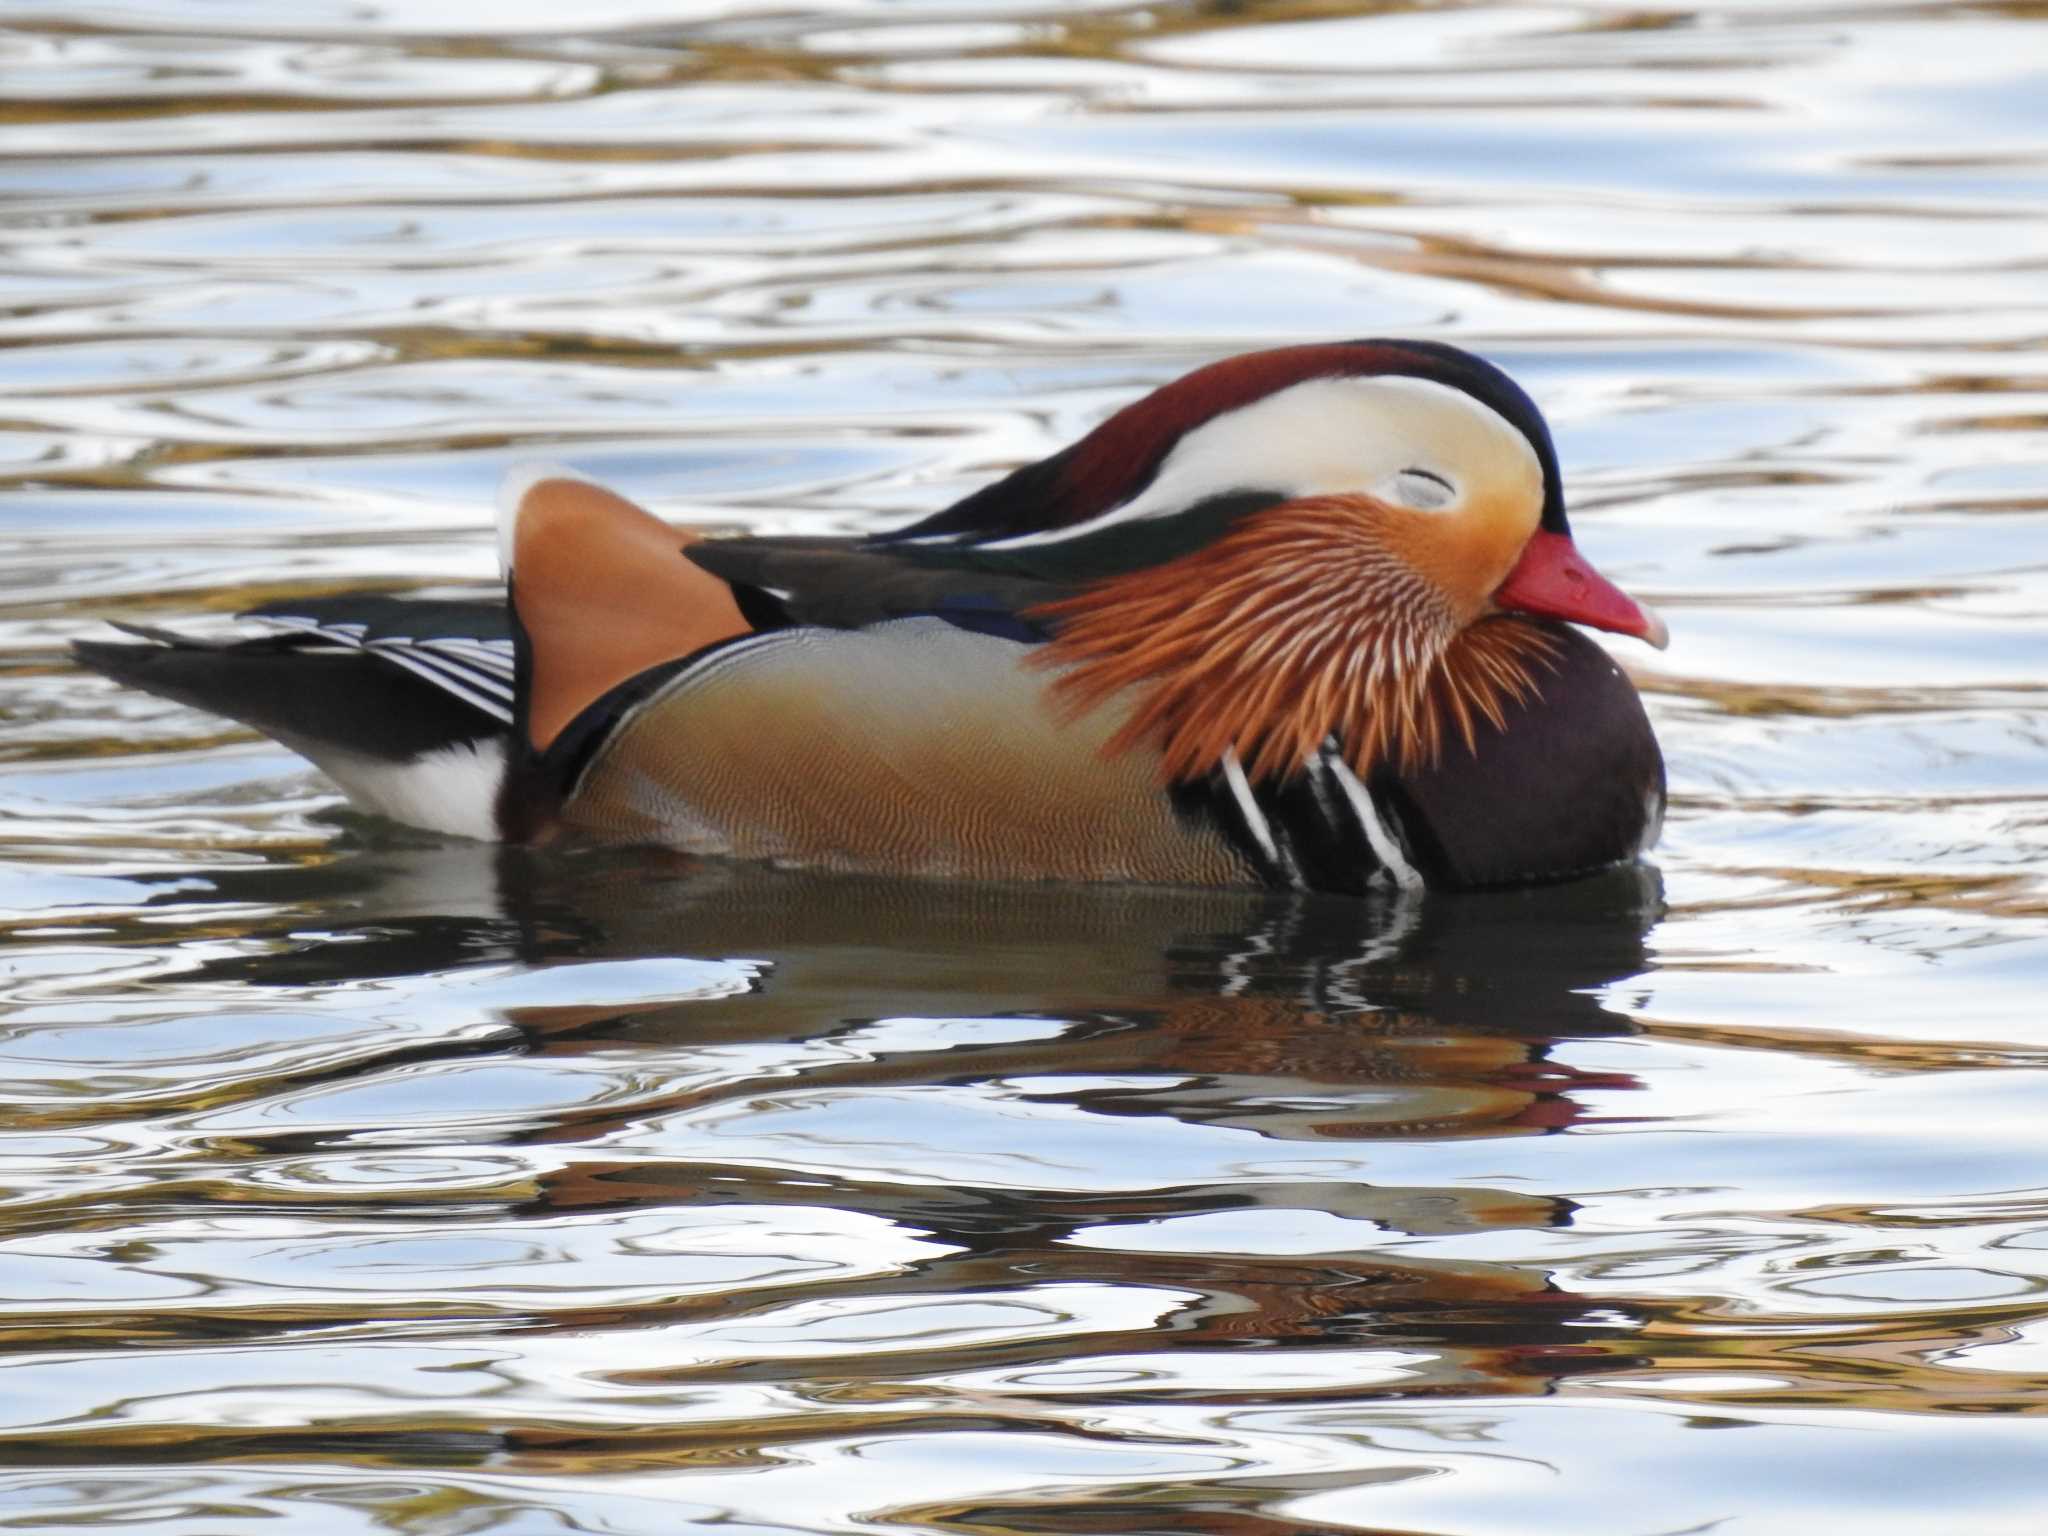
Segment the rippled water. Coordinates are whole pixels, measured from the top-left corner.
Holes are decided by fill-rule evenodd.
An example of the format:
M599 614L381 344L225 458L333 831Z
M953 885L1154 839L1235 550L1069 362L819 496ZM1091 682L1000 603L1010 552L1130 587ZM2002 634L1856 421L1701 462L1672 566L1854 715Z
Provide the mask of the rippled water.
M0 1529L301 1532L1052 1531L1529 1533L2030 1532L2048 1519L2048 698L2048 15L2038 5L952 5L675 3L541 0L0 0L0 1092ZM1627 651L1668 751L1675 803L1658 866L1558 891L1410 905L812 879L631 853L531 855L434 842L359 819L281 749L71 669L62 646L109 618L188 621L284 594L487 578L486 503L508 462L560 457L684 519L790 530L852 529L931 508L1197 361L1256 344L1380 333L1454 338L1505 363L1552 415L1585 547L1672 619L1670 652Z

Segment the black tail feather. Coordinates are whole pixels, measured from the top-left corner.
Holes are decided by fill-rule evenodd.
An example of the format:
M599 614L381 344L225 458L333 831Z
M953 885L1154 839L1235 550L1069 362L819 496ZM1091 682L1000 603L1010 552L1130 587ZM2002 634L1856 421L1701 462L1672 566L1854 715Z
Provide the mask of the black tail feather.
M423 753L504 734L502 724L447 692L363 652L313 649L289 635L228 642L198 640L160 629L123 625L125 631L146 637L147 643L76 641L73 654L84 665L121 683L235 720L302 751L316 745L337 747L360 755L405 760Z

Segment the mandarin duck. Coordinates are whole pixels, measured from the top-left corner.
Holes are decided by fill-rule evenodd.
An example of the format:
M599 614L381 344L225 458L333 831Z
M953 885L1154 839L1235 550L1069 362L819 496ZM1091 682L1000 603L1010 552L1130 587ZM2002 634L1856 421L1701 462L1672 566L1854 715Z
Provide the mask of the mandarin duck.
M1550 431L1530 398L1497 367L1439 342L1368 340L1261 351L1204 366L1121 409L1076 443L904 528L864 537L693 537L567 470L526 469L507 481L499 527L507 591L485 602L335 595L256 608L263 635L221 642L124 625L142 643L78 642L80 660L116 679L251 725L313 761L363 809L442 833L540 843L568 833L713 855L875 873L1321 889L1466 888L1555 881L1637 858L1656 838L1664 805L1663 761L1634 686L1575 623L1663 644L1661 622L1595 572L1574 548Z

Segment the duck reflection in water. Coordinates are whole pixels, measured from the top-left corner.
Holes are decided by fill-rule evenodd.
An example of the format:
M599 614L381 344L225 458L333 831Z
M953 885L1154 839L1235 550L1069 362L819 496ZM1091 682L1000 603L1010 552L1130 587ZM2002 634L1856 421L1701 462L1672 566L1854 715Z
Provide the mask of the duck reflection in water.
M516 1134L565 1154L531 1199L534 1212L714 1203L842 1207L933 1236L948 1252L864 1288L932 1295L1060 1281L1171 1288L1193 1298L1169 1325L1172 1348L1230 1341L1364 1341L1416 1351L1427 1361L1379 1394L1539 1391L1561 1374L1626 1368L1630 1357L1601 1341L1634 1331L1612 1296L1595 1308L1528 1264L1437 1258L1413 1239L1570 1226L1570 1200L1450 1176L1380 1182L1373 1164L1396 1144L1544 1135L1604 1117L1626 1074L1581 1070L1558 1058L1559 1045L1626 1035L1634 1026L1595 994L1640 972L1662 897L1653 871L1631 868L1569 886L1493 895L1394 901L1138 889L951 885L775 871L620 849L573 855L476 848L490 879L437 849L375 848L318 869L232 877L233 897L334 912L349 894L360 920L349 941L215 964L217 975L294 986L515 962L545 968L548 1001L504 1007L521 1051L538 1057L641 1052L667 1063L731 1057L728 1071L679 1073L673 1092L581 1106ZM574 1001L577 964L675 958L749 962L731 996ZM1334 1252L1237 1252L1203 1243L1181 1252L1124 1236L1187 1218L1305 1223L1340 1235ZM905 1370L894 1356L835 1359L835 1376ZM717 1118L720 1151L664 1128ZM1142 1330L1122 1347L1162 1348L1157 1331Z
M952 884L767 869L647 850L586 849L581 854L388 842L319 867L220 872L211 898L293 909L347 906L358 918L345 940L207 963L207 973L260 985L302 986L442 972L494 961L546 964L686 955L759 961L746 998L667 1004L511 1007L506 1016L542 1044L567 1032L667 1039L859 1039L878 1018L1038 1018L1058 1023L1056 1038L972 1048L985 1075L1061 1070L1172 1075L1171 1090L1075 1090L1094 1112L1159 1113L1284 1137L1466 1135L1563 1128L1589 1113L1582 1092L1633 1086L1623 1075L1580 1072L1552 1058L1557 1041L1627 1034L1633 1026L1593 993L1646 968L1644 939L1662 908L1657 872L1635 865L1560 887L1458 896L1354 898L1124 887ZM1403 1093L1370 1120L1285 1109L1290 1092L1371 1084ZM862 1079L868 1052L857 1051L810 1082Z

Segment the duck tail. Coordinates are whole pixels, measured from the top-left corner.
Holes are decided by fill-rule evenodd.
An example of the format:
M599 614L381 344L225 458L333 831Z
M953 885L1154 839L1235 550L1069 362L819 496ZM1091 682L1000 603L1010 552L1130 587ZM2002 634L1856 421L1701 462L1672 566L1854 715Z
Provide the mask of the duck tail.
M248 725L314 762L362 808L425 829L485 839L499 836L497 808L511 734L503 717L357 644L323 644L321 636L303 625L252 638L212 640L151 626L116 624L133 642L74 641L73 654L82 665L117 682ZM315 607L331 608L347 599L322 599ZM450 610L482 605L445 604Z

